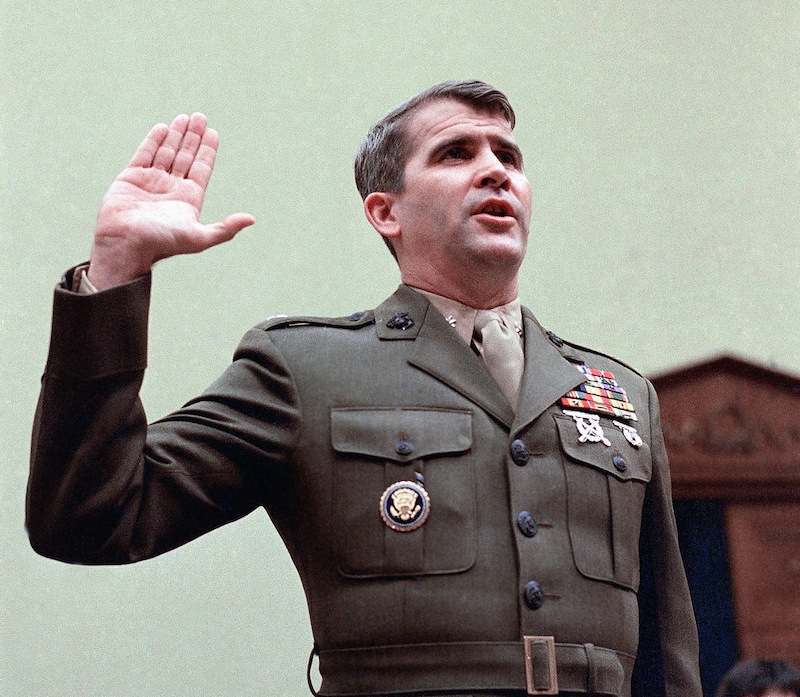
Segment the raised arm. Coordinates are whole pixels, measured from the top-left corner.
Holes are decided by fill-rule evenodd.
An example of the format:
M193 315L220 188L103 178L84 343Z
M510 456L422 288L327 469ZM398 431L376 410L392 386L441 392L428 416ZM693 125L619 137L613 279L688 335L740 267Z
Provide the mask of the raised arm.
M138 148L129 164L114 181L101 202L88 274L89 280L99 290L122 284L148 273L155 261L175 255L199 252L231 239L242 229L254 223L254 217L244 213L233 214L216 223L202 224L199 219L205 194L214 167L219 141L217 132L207 126L207 119L203 114L195 113L190 117L184 114L177 116L170 126L159 124L154 126Z

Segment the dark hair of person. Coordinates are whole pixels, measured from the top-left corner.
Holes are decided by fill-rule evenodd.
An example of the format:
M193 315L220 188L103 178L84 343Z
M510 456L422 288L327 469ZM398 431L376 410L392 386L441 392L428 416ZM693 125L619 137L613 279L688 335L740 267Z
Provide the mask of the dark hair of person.
M372 192L381 191L401 194L403 187L403 177L405 165L410 153L410 135L407 131L407 124L418 109L432 101L449 99L462 102L476 108L501 115L513 129L515 122L515 115L506 95L481 80L442 82L422 92L390 111L373 125L357 152L354 165L356 185L363 200Z
M771 660L753 659L737 663L724 677L714 697L761 697L768 689L776 689L800 697L800 671L786 661L780 660Z

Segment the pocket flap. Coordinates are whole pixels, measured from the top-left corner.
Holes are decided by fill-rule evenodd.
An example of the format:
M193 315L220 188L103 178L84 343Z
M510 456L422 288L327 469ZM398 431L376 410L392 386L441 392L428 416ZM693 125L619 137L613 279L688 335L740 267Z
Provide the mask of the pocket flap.
M610 445L596 442L581 442L579 432L575 422L570 416L554 416L558 427L561 446L564 452L570 459L602 471L620 481L636 480L649 483L652 472L652 465L650 449L646 442L636 448L628 442L621 430L608 421L601 419L604 437L609 441Z
M467 411L435 409L397 408L333 408L331 412L331 433L333 447L337 452L358 454L401 462L405 462L434 455L459 453L469 450L472 444L472 413Z

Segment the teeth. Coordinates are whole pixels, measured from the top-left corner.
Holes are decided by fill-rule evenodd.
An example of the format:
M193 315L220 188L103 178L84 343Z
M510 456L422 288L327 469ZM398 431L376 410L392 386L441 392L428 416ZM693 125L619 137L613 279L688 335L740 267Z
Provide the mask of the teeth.
M506 212L502 209L493 207L489 206L491 207L486 207L483 211L484 213L497 216L505 216Z

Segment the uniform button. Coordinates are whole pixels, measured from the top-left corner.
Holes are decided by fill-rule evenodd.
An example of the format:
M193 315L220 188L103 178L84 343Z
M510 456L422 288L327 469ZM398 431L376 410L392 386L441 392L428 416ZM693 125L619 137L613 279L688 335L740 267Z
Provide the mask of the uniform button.
M519 466L523 466L528 463L530 456L529 450L523 441L516 439L511 444L511 456L513 461Z
M526 605L532 610L536 610L542 607L545 600L543 590L540 584L535 581L530 581L525 586L523 595Z
M620 472L625 472L628 468L627 462L624 456L617 454L612 457L612 462L615 468Z
M517 520L517 524L522 534L529 538L535 536L538 531L538 526L532 515L527 511L523 511L518 514Z
M348 317L349 321L355 322L360 320L364 317L365 313L360 311L352 314Z
M402 456L410 455L413 451L414 447L412 443L406 440L401 440L396 443L395 448L396 453Z

